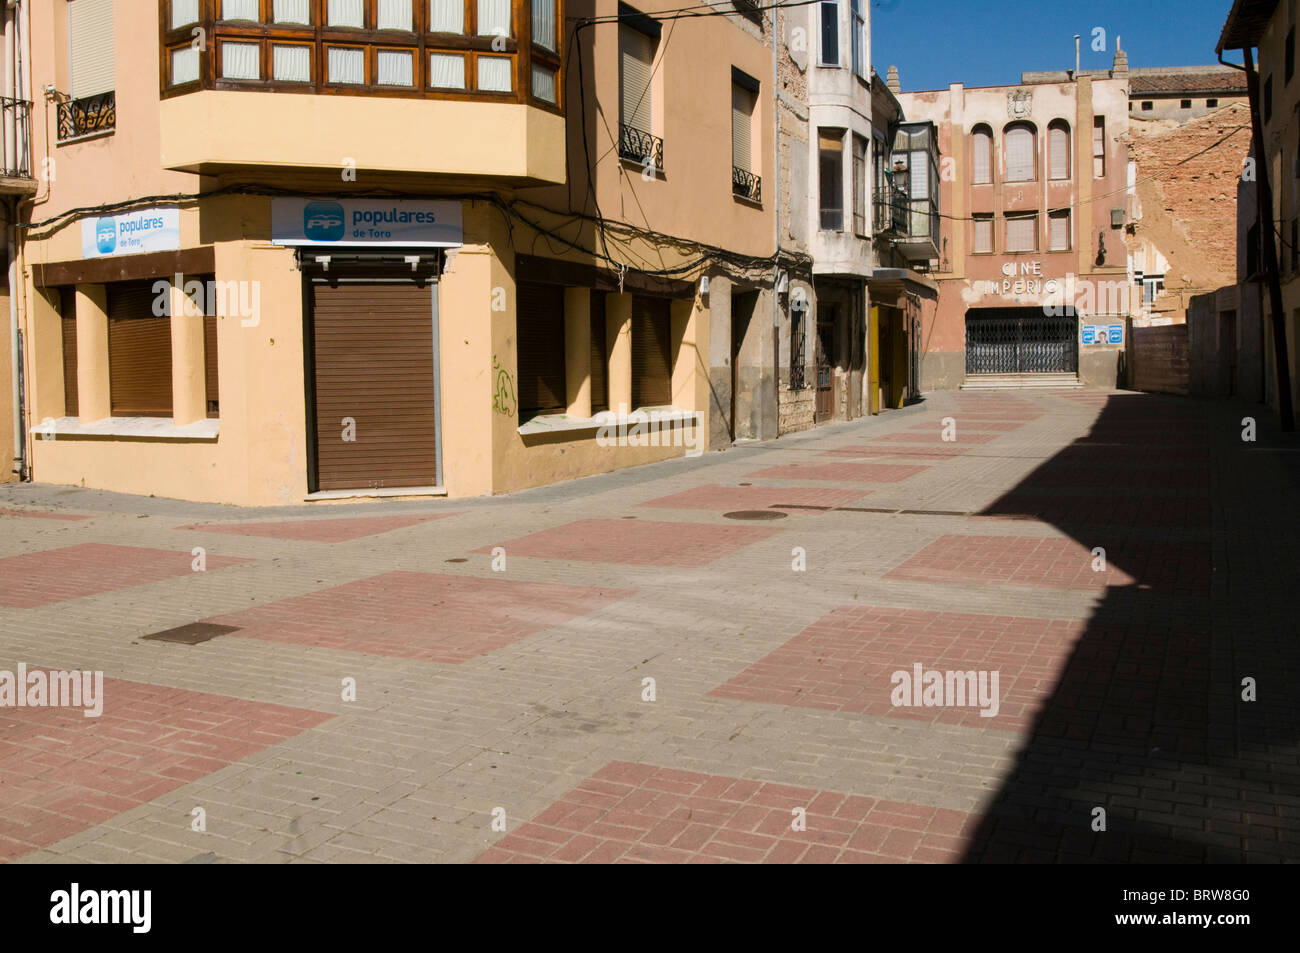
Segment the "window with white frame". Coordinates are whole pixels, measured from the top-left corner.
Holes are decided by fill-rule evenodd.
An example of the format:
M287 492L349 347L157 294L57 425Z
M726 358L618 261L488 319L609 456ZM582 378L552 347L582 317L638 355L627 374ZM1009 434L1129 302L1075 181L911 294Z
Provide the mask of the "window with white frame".
M1033 181L1036 177L1036 134L1033 126L1027 123L1016 123L1007 127L1004 134L1004 142L1007 182Z
M1068 251L1071 246L1071 213L1069 208L1049 211L1049 251Z
M978 214L974 216L973 227L974 243L973 241L973 254L990 254L994 253L993 240L993 216L989 214Z
M1070 176L1071 165L1070 152L1070 134L1069 125L1063 120L1056 120L1049 125L1049 151L1050 179L1055 180L1068 180Z
M992 184L992 162L993 148L992 131L990 127L982 125L974 128L972 135L972 156L973 184Z
M835 2L823 2L819 3L820 29L820 42L819 63L823 66L840 66L839 31L839 1Z
M866 79L868 58L866 38L866 23L864 11L865 0L850 0L851 28L851 38L852 46L851 55L852 69L855 75Z

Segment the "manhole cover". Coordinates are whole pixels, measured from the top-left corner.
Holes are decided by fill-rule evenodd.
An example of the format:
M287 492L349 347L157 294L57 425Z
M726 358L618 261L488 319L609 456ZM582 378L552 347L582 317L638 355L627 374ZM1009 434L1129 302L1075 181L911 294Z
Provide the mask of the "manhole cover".
M464 563L468 561L467 558L450 558L445 560L446 563Z
M737 520L773 520L786 518L788 514L777 510L770 510L745 510L728 512L723 514L725 518Z
M153 640L192 645L207 641L214 637L238 630L239 627L209 623L198 622L144 636L143 640Z

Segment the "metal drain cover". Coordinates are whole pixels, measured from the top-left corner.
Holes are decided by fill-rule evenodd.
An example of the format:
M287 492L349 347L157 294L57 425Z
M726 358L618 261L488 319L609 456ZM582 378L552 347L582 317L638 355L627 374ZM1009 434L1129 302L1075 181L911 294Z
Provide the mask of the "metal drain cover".
M786 518L789 514L776 510L768 509L770 510L744 510L728 512L722 515L726 518L737 520L773 520Z
M238 630L239 627L209 623L198 622L144 636L143 640L153 640L191 645L207 641L214 637Z
M443 561L449 563L464 563L468 561L467 558L450 558Z

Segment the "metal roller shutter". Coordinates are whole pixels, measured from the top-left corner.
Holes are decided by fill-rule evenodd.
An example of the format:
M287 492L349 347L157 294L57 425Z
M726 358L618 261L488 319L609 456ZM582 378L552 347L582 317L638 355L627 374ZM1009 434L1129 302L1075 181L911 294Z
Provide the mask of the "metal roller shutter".
M620 25L619 31L620 53L620 122L648 134L652 132L652 103L651 80L655 40L631 26Z
M751 131L755 97L752 92L738 84L732 83L732 125L733 167L751 172Z
M567 406L565 381L564 286L520 281L517 287L518 304L516 311L517 342L518 400L520 414L530 413L563 412Z
M80 99L115 89L114 66L114 41L112 0L73 0L68 6L68 19L72 99Z
M205 393L207 411L206 416L210 418L219 418L218 350L217 317L210 315L204 317Z
M433 290L428 285L361 283L313 284L311 293L315 390L316 488L320 490L429 486L436 483L436 437L432 305ZM355 422L355 440L345 440L345 417Z
M632 409L654 406L666 406L671 404L671 362L670 303L668 299L633 296L632 303L631 338L632 350Z
M591 404L593 413L608 409L607 371L608 363L608 354L606 344L606 313L604 293L593 290L591 294L591 356L590 360L591 374Z
M65 316L61 318L63 357L65 408L65 415L73 417L79 416L79 403L77 373L77 344L76 321L75 316L69 317Z
M170 316L154 316L154 278L140 281L110 283L107 287L110 392L111 414L115 416L171 416L173 412Z

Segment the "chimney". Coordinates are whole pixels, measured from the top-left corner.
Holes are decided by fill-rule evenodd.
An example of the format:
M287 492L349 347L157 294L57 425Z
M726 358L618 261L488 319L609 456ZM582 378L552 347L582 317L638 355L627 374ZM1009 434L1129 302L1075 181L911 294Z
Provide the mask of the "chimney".
M1116 48L1112 70L1112 77L1126 79L1129 71L1127 53L1122 50L1121 43L1121 37L1116 35Z
M1075 64L1073 73L1071 76L1071 80L1077 80L1080 67L1080 35L1074 35L1075 59Z
M896 94L901 92L899 73L896 65L890 65L887 72L886 86L890 91Z

